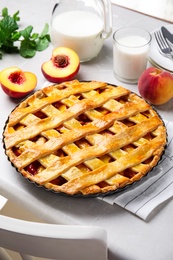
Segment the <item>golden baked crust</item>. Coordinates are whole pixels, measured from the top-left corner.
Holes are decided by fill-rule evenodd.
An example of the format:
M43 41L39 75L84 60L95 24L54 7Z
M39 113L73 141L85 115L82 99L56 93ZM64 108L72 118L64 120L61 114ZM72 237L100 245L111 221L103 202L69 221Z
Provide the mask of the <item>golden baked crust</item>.
M166 130L163 122L153 108L139 96L120 86L115 86L102 82L93 81L89 82L81 82L74 80L57 85L50 86L36 92L18 105L12 112L9 117L3 133L6 153L12 163L23 176L40 185L57 192L61 192L72 195L77 194L90 194L105 193L109 191L114 191L127 185L139 180L145 175L157 164L160 159L166 144Z

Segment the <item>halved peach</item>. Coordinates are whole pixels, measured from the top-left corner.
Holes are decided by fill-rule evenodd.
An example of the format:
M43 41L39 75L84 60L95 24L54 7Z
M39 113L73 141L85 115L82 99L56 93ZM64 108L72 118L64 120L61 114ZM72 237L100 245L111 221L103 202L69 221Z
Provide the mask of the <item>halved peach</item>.
M19 98L23 97L27 95L34 90L37 84L37 78L35 74L31 72L26 71L22 71L20 68L16 67L10 67L5 69L0 72L0 83L3 91L9 96L15 98Z
M44 76L48 81L55 83L60 83L64 81L72 80L75 77L79 70L80 66L80 62L79 57L76 52L69 48L63 47L58 47L53 50L51 59L48 61L43 63L41 69Z

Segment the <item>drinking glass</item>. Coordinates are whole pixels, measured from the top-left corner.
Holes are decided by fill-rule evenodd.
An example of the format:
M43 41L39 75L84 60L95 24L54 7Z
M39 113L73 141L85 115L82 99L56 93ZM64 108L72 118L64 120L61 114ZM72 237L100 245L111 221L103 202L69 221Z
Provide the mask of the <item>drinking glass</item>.
M113 37L113 70L116 78L122 82L131 83L137 83L140 76L147 66L148 54L150 44L151 40L151 36L149 32L144 29L140 28L132 27L124 27L114 32Z

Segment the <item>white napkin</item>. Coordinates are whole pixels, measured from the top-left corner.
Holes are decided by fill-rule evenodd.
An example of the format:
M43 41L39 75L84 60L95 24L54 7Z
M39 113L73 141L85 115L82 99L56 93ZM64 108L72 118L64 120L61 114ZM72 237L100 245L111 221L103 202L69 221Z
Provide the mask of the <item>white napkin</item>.
M163 156L161 160L157 166L146 176L141 180L137 182L128 188L122 191L110 196L106 196L100 199L106 202L112 204L116 204L131 212L136 215L145 220L149 215L156 207L170 198L173 197L173 123L165 121L166 129L167 127L168 140L167 147Z
M7 201L8 200L4 197L0 195L0 210L4 207Z

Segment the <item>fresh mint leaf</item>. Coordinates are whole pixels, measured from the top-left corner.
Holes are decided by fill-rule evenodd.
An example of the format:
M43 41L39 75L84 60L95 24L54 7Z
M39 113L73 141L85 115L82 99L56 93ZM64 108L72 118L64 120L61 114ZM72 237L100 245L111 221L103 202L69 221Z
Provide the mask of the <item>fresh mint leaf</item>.
M8 16L8 9L6 7L2 9L2 16L4 17Z
M5 33L3 34L6 35L6 38L10 36L8 35L12 35L10 34L18 29L18 25L15 20L11 17L9 16L7 16L3 18L0 23L0 30Z
M17 31L16 30L13 34L12 32L12 37L10 38L14 41L18 41L20 39L21 35L21 33Z
M33 40L37 40L39 36L39 34L37 33L33 33L31 36L31 37Z
M44 28L42 32L41 33L38 38L36 47L37 51L42 51L46 49L49 45L50 40L51 42L50 37L49 33L48 35L49 28L48 24L46 23Z
M2 59L3 53L4 52L12 53L15 52L19 52L19 53L22 57L29 58L33 57L36 53L36 51L42 51L48 47L50 40L50 36L48 33L49 27L47 23L46 23L44 28L40 35L37 33L32 33L33 29L32 25L27 26L26 28L20 31L19 28L18 23L17 23L20 19L19 15L19 11L15 12L12 16L10 16L7 7L3 8L1 14L2 18L0 21L0 59Z
M25 30L20 31L20 32L24 39L29 39L31 35L32 29L33 31L33 26L29 26L24 29Z
M8 10L4 9L3 10L3 17L1 21L0 22L0 49L1 53L4 52L10 53L15 52L15 53L18 51L16 46L14 46L14 41L13 36L14 32L18 29L18 25L14 19L8 15ZM2 58L2 54L0 57Z
M26 58L30 58L34 56L35 56L36 52L36 43L33 41L29 41L26 39L25 39L21 41L20 49L19 52L22 57Z
M17 11L13 16L13 17L16 22L19 21L20 21L20 17L17 15L19 15L19 11Z
M42 51L46 49L49 45L49 41L50 42L47 38L48 37L43 37L45 38L39 38L36 45L36 50L38 51Z
M47 34L48 36L49 27L50 26L46 23L43 30L40 35L40 38L42 38L46 36Z

